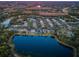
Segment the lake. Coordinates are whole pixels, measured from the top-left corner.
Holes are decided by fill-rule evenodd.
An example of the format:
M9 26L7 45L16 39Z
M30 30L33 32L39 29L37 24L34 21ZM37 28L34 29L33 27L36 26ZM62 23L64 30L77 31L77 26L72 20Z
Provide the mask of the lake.
M73 56L73 49L69 47L63 45L58 42L54 37L50 36L23 36L15 35L13 38L13 40L15 47L17 53L20 54L25 55L23 56L28 56L29 55L33 57L69 57Z

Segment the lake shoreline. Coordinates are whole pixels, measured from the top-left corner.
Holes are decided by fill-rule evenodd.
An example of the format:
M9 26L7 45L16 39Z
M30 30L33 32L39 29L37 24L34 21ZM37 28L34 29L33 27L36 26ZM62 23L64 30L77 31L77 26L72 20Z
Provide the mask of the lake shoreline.
M59 40L57 40L59 39L55 37L56 39L60 44L73 49L74 53L73 51L73 57L74 57L78 56L76 54L76 48L72 46L62 42Z
M62 45L69 48L73 48L71 47L70 46L65 44L63 45L63 43L62 43L57 39L56 39L58 43ZM14 36L30 36L28 35L18 35L14 34L12 37L13 40ZM54 35L53 38L55 38ZM31 36L33 36L32 34Z

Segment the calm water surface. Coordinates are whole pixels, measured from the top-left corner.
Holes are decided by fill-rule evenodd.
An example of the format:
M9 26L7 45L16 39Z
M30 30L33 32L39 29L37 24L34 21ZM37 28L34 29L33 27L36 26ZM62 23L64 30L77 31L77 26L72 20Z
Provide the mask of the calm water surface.
M67 57L65 56L69 57L67 56L73 56L73 49L63 45L59 44L59 41L58 43L56 39L51 37L52 36L15 36L14 35L13 40L15 47L17 53L20 54L27 56L28 55L35 57L57 57L55 56L63 57Z

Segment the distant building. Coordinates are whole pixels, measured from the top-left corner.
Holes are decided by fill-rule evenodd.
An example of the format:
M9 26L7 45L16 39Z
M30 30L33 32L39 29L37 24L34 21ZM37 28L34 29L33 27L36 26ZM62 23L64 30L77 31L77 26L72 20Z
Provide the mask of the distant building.
M7 7L9 8L5 8L4 11L9 13L13 12L12 13L16 12L16 9L12 7L11 8Z
M55 9L48 7L43 7L39 5L37 6L31 7L27 7L25 10L27 11L23 11L27 14L33 14L43 16L63 16L68 15L68 13L60 12L62 11L57 11L57 9Z
M69 7L65 7L67 8L63 8L62 10L64 13L68 13L69 11Z
M79 16L79 8L77 7L72 7L69 9L69 13L71 13L73 15L77 15L78 14Z

